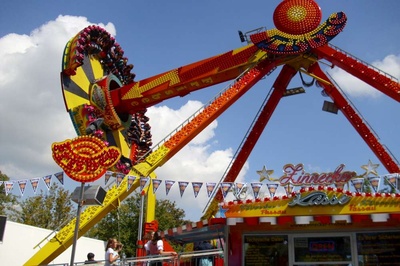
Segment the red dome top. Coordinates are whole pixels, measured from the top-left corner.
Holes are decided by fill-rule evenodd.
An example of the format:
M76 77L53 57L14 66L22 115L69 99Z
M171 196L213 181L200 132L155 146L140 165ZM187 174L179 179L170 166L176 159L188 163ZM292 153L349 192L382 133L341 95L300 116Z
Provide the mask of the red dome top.
M320 8L317 3L312 0L283 0L277 7L274 12L273 16L273 20L276 27L279 30L286 33L296 35L304 34L310 32L318 27L321 21L322 17L322 13Z

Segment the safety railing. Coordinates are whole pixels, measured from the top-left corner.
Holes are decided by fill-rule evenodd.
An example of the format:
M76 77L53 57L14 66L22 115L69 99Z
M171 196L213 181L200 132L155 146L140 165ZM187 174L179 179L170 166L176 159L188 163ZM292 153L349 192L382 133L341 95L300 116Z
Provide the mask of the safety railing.
M213 250L208 250L188 252L178 253L178 256L159 256L161 255L153 256L139 257L125 258L112 264L114 266L147 266L158 265L155 263L162 263L162 266L198 266L203 265L222 266L224 265L223 258L223 249L211 249ZM92 265L99 265L97 266L105 265L105 260L97 260L93 262L75 262L73 266ZM58 264L47 264L50 266L72 266L70 263L60 263Z
M335 50L345 55L358 63L360 63L377 72L393 81L398 83L399 82L397 78L392 75L387 73L380 69L366 62L347 52L334 45L329 43L328 45Z

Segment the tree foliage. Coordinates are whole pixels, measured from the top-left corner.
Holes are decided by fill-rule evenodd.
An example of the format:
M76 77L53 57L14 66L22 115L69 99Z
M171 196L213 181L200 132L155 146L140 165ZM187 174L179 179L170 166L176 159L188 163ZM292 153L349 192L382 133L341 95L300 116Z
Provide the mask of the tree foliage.
M12 194L7 194L6 196L5 190L5 186L3 182L1 186L0 184L0 215L4 215L7 216L8 214L13 208L17 202L18 197ZM9 181L9 177L0 171L0 181L4 182L5 181Z
M134 194L122 202L118 209L110 212L95 226L88 232L88 236L106 241L110 238L115 237L121 241L124 245L124 251L128 257L136 256L140 210L141 197L139 193L134 193ZM168 200L156 200L155 218L159 224L159 231L163 231L172 228L177 227L189 222L190 221L184 220L185 213L183 209L177 208L176 203Z
M158 223L159 229L159 231L164 231L168 229L180 226L189 222L189 221L182 219L185 217L185 213L183 209L177 208L176 203L177 202L172 202L168 200L157 200L156 203L156 210L155 217Z
M62 187L60 187L54 182L50 187L48 191L45 192L41 190L40 194L28 198L21 202L19 210L14 210L13 215L13 219L17 222L47 229L55 230L60 228L65 223L70 221L75 214L75 209L71 201L71 193Z

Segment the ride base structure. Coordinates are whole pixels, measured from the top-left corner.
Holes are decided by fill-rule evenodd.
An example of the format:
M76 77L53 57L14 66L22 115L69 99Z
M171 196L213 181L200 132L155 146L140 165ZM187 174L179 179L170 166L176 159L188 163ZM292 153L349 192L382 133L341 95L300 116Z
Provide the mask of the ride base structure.
M395 78L336 47L329 43L345 28L347 18L344 12L333 13L321 24L322 12L314 0L284 0L275 9L273 17L276 28L256 31L251 34L239 34L245 46L144 79L135 82L135 74L131 73L133 67L124 56L124 51L110 34L98 26L90 26L82 30L67 43L63 55L61 82L66 109L70 116L78 136L90 135L100 139L112 147L118 148L121 154L118 161L110 170L126 175L156 178L155 170L164 164L247 92L260 80L274 71L280 69L272 88L238 152L225 174L223 182L234 182L282 97L299 93L287 88L289 83L297 73L309 75L316 81L324 94L330 97L335 108L340 110L381 162L389 173L400 173L399 163L386 148L330 76L323 71L321 63L327 63L334 67L338 67L375 88L395 101L400 102L400 84ZM147 108L174 97L183 97L189 93L216 85L231 80L231 85L217 97L192 116L162 142L156 145L152 144ZM93 226L114 209L140 185L138 178L130 185L125 177L121 184L109 189L101 206L88 206L80 215L78 237L82 236ZM75 221L74 218L37 252L25 265L46 265L73 244ZM154 229L155 195L148 193L144 232ZM219 203L223 200L222 192L218 191L213 196L203 218L208 219L217 213ZM80 182L91 182L90 177L84 178Z

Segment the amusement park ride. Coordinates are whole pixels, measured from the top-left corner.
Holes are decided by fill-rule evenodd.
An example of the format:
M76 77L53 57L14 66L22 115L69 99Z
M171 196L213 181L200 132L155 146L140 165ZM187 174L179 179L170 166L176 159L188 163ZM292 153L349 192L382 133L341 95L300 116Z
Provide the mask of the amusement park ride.
M247 34L239 32L240 38L248 45L138 81L134 81L135 75L130 72L133 66L128 63L123 50L111 35L99 26L89 26L81 31L67 43L64 53L61 77L62 89L66 107L78 135L93 135L120 149L122 156L112 170L124 174L154 178L154 171L165 163L178 152L214 120L231 106L261 79L280 68L280 72L275 81L272 90L224 177L224 182L231 182L235 180L282 97L300 92L287 89L288 84L298 72L311 76L322 89L323 93L331 98L335 107L340 110L382 163L389 173L399 173L400 167L396 160L380 142L368 125L331 78L321 68L320 63L324 61L334 67L338 67L370 85L398 102L400 101L400 84L396 79L356 58L329 43L346 25L346 16L343 12L333 13L321 24L322 15L319 5L312 0L284 0L275 9L273 19L276 28ZM158 145L152 146L150 128L146 114L146 109L168 99L175 97L182 97L194 91L206 88L227 81L234 81L227 89ZM108 190L102 206L88 206L80 216L79 237L84 234L112 210L116 209L123 200L139 186L139 179L128 185L128 181L125 177L121 184ZM69 247L73 242L75 219L63 228L24 265L42 265L50 262ZM145 231L153 229L155 197L150 192L147 196L148 209L145 219ZM218 204L222 199L222 194L219 190L212 199L204 215L205 220L211 217L218 211ZM83 177L81 182L91 182L90 178Z

